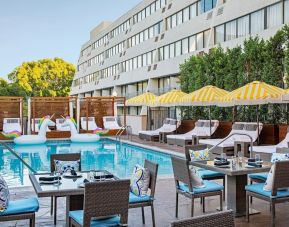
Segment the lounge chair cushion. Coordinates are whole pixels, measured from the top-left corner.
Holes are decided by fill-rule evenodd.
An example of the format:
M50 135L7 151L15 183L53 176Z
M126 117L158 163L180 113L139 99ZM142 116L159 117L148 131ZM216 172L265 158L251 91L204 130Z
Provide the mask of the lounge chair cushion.
M200 177L204 178L202 179L217 177L221 177L225 176L225 174L214 171L203 169L201 169L197 172L199 172Z
M7 183L1 175L0 178L0 211L1 211L0 213L5 210L8 206L10 196L9 191L9 189Z
M27 198L29 199L24 199L12 201L9 201L8 207L7 208L4 212L0 212L0 216L13 215L26 213L30 213L37 212L39 209L39 204L37 198Z
M55 169L61 172L62 173L64 173L72 170L77 171L79 171L80 161L81 160L73 161L69 161L55 160Z
M147 202L153 200L153 198L151 196L147 195L142 196L138 196L131 192L129 194L129 203L134 203Z
M277 146L275 145L270 145L268 146L253 146L252 150L255 152L266 153L275 153L277 149Z
M109 226L116 226L120 225L120 217L118 216L109 216L109 217L97 219L92 219L90 225L92 227ZM78 223L78 224L83 225L83 210L76 210L74 211L70 211L69 213L69 217L71 218Z
M131 192L135 194L137 196L146 196L148 191L150 180L150 171L146 168L143 167L139 165L136 165L133 170L133 174L132 174L130 186Z
M254 180L254 179L259 180L261 180L265 182L267 180L268 174L269 173L253 173L255 174L250 174L248 175L249 177L250 178Z
M201 188L193 188L193 192L190 191L188 186L185 184L181 184L179 185L179 189L185 192L193 194L197 194L211 192L219 191L224 189L224 187L213 181L209 181L205 180L204 183L205 187Z
M264 184L265 183L257 183L259 184L254 184L248 185L244 188L248 191L256 193L267 197L276 198L289 197L289 190L278 190L276 196L272 196L271 193L271 191L267 191L263 190Z
M288 160L289 158L289 154L287 153L273 153L271 157L271 162L274 163L277 161L281 161Z

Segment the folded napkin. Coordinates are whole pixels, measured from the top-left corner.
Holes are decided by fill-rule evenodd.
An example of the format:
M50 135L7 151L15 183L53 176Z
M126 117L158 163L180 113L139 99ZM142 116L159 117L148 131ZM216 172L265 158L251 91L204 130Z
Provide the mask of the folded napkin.
M254 162L248 162L247 164L250 166L258 167L262 167L262 164L261 164Z
M86 179L85 180L84 178L83 183L89 183L90 181Z
M218 166L229 165L230 163L230 162L226 160L226 161L221 160L223 161L219 161L215 160L214 163L214 165Z
M110 174L105 174L103 177L103 178L108 179L114 178L114 175ZM102 177L98 176L94 176L94 179L99 179Z
M61 177L49 176L45 177L39 177L39 181L50 181L61 180Z

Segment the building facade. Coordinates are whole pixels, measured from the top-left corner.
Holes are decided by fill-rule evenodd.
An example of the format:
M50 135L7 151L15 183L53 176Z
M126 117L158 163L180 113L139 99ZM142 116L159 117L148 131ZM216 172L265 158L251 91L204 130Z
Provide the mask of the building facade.
M83 45L77 65L77 69L72 86L71 95L76 95L80 97L93 96L109 96L113 95L124 96L128 98L133 97L146 91L152 92L159 95L171 89L179 87L178 79L179 65L191 56L207 51L214 46L231 47L242 44L244 40L250 36L258 35L266 39L275 34L285 23L289 23L289 0L144 0L113 23L103 22L90 32L90 40ZM130 107L128 115L138 115L146 112L140 107Z

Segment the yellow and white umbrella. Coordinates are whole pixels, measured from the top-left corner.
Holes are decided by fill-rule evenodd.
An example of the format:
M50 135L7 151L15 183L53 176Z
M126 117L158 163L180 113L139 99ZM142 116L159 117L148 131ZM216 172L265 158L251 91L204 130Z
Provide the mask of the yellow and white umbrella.
M210 85L208 85L191 93L184 96L180 99L180 103L179 104L183 106L210 106L215 105L217 104L219 99L222 97L226 96L229 92L226 91L226 90L218 88L218 87Z
M272 103L281 103L281 98L285 93L285 91L281 88L258 81L255 81L250 83L231 92L222 98L220 98L218 104L221 106L247 105L256 105Z
M181 98L187 94L185 93L180 90L175 89L173 90L168 92L158 97L153 101L150 102L150 106L153 107L162 107L160 106L166 107L177 106L180 101Z
M150 92L146 92L142 94L135 97L131 98L126 101L126 105L129 106L145 106L149 105L149 103L155 100L157 96Z

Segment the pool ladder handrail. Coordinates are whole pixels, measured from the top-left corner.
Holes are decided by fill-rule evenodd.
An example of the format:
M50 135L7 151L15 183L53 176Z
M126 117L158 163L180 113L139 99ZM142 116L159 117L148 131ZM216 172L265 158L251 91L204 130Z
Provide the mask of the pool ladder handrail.
M38 172L35 170L27 163L13 150L10 146L8 146L6 142L0 141L0 145L1 145L8 150L18 159L32 172L35 174Z
M235 135L239 135L246 136L250 139L250 157L251 157L253 149L253 139L250 135L243 133L233 133L229 135L223 139L215 145L210 148L209 148L208 152L212 151L214 149L220 145L222 143L230 138Z
M132 134L131 136L130 132L132 129L132 127L128 125L125 125L121 127L117 132L115 137L117 138L115 139L120 141L121 139L122 134L125 132L127 133L128 139L128 140L130 139L131 141L132 137Z

